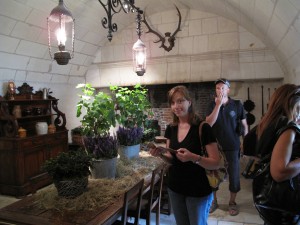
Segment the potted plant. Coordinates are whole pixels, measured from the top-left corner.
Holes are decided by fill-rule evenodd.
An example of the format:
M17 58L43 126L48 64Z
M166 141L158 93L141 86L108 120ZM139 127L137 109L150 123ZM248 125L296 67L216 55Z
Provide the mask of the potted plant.
M83 127L80 126L76 127L72 129L71 130L72 143L80 146L83 146L83 140L82 142L83 134L82 128Z
M116 165L118 153L118 141L116 135L110 133L110 128L116 126L115 104L111 96L103 92L98 92L89 84L79 84L76 88L81 88L82 94L79 95L80 99L77 105L77 117L82 117L81 122L82 134L84 135L83 140L84 145L87 151L93 158L92 178L114 178L116 173Z
M67 198L74 198L82 194L86 190L88 182L88 177L90 173L90 167L92 166L91 161L91 156L87 154L84 149L79 149L76 151L60 152L56 157L46 160L42 167L42 170L47 172L52 178L56 188L58 192L58 195Z
M126 87L111 86L110 89L114 95L116 103L116 110L117 108L116 118L119 124L119 127L117 131L117 137L120 145L119 149L119 153L121 158L129 158L138 157L140 149L140 144L142 140L143 134L143 128L144 122L148 116L152 113L151 109L151 105L147 95L147 89L138 84L130 89Z
M142 140L143 143L148 142L154 141L156 136L159 136L160 134L160 127L158 123L158 120L148 119L145 122L144 126L144 130Z

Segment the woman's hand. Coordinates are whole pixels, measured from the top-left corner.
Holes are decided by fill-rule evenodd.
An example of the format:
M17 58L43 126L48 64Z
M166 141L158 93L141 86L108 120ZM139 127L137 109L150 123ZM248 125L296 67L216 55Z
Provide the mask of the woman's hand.
M185 148L181 148L177 150L177 152L176 156L179 160L183 162L194 161L195 157L195 154L189 151L189 150Z

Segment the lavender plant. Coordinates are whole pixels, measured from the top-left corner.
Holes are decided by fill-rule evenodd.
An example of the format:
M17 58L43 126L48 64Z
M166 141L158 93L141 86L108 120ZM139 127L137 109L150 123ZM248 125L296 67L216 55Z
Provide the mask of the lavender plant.
M99 137L95 137L85 136L84 139L84 143L87 150L93 157L95 159L109 159L117 157L118 153L118 141L116 135L112 136L108 135L107 136Z
M130 128L122 127L120 126L117 132L117 137L120 145L129 146L135 145L141 143L141 142L143 135L143 129L140 127L136 127Z

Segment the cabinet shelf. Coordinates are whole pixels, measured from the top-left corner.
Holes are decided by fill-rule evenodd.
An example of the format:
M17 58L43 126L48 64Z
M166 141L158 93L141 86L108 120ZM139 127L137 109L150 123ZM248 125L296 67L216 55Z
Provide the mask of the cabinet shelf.
M33 103L38 102L45 102L54 101L58 101L59 99L54 98L51 98L47 99L31 99L33 100L29 99L23 99L7 100L2 100L2 102L6 102L11 104L16 103L25 103L29 102Z
M0 194L12 195L17 197L21 197L34 192L40 188L46 186L52 182L49 176L41 168L45 161L53 157L57 156L60 152L68 150L68 131L65 126L66 122L65 114L58 109L58 99L51 96L47 99L43 99L42 93L38 92L35 94L31 93L13 95L14 100L7 100L0 96ZM56 128L56 132L42 135L37 135L35 127L37 122L47 122L48 124L54 124ZM19 137L18 132L20 127L26 130L26 137Z
M51 184L52 180L41 168L45 161L56 156L63 151L68 151L68 130L63 130L50 134L29 136L24 138L12 137L14 138L4 137L0 137L0 194L11 195L18 197L26 196L27 194L34 193L39 189L47 185Z
M34 123L43 121L48 123L48 125L52 123L56 126L57 129L65 129L66 121L65 114L58 110L58 99L51 96L48 97L48 99L43 99L42 95L40 93L36 94L23 94L15 95L13 100L9 100L5 99L0 96L0 137L18 137L18 129L21 127L25 129L29 135L33 135L35 131ZM14 115L14 107L18 107L19 111L19 115L22 114L22 116L17 118L16 114Z
M37 119L41 118L41 119L54 116L58 114L46 114L44 115L35 115L27 116L23 116L19 118L14 118L18 121L27 120ZM4 120L4 121L7 119L0 117L0 120Z

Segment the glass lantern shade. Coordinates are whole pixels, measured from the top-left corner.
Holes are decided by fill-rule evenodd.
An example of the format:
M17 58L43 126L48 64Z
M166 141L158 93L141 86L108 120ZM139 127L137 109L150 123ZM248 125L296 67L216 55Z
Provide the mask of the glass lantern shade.
M139 38L135 44L134 44L132 49L133 51L133 65L134 69L138 76L143 76L146 70L146 47L144 43L143 43Z
M59 0L59 5L51 11L50 15L47 19L48 23L48 31L49 51L50 57L55 59L59 65L65 65L69 63L69 59L73 58L74 50L74 20L71 13L65 6L63 0ZM58 51L54 53L54 57L52 56L51 47L53 44L51 42L52 39L57 39ZM66 46L72 49L71 52L66 51ZM71 41L68 41L68 37L69 39Z

